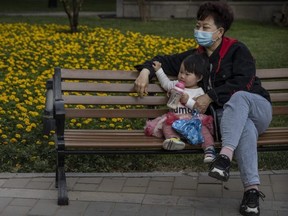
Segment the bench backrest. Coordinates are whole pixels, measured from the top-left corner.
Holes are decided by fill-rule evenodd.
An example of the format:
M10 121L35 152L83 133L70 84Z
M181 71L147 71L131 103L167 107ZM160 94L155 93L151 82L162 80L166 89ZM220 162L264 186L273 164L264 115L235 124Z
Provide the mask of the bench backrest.
M84 109L77 109L69 107L65 107L65 111L66 117L74 118L77 117L85 117L98 118L102 117L113 118L137 118L141 117L146 118L154 118L160 116L168 111L165 105L167 102L167 97L162 88L157 84L150 84L148 91L152 94L144 97L138 97L134 90L134 82L139 73L135 71L131 71L89 70L78 70L62 69L56 68L54 78L54 88L56 92L54 93L56 100L63 99L66 105L83 105L82 108L87 107ZM57 89L57 86L61 86L63 89Z
M261 79L263 87L269 91L270 93L271 99L273 103L273 115L288 115L288 68L281 68L277 69L258 69L256 75Z
M64 69L56 68L54 76L54 94L55 100L59 100L63 99L65 103L65 113L66 117L74 118L79 117L93 117L98 118L102 117L113 118L155 118L167 112L166 101L167 103L167 96L161 87L156 83L149 84L148 92L151 94L144 97L139 97L134 90L134 82L139 73L135 71L92 70L70 69ZM261 78L263 86L270 92L273 103L273 111L274 115L288 115L288 68L283 69L257 69L257 76ZM110 97L102 97L108 95ZM73 108L77 105L77 109Z

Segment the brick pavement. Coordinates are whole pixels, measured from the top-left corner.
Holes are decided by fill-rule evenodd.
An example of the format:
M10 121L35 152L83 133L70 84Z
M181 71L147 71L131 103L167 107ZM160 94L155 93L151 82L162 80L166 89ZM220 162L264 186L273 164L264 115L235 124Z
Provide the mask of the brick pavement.
M131 216L154 216L187 216L224 216L239 215L238 210L243 194L238 172L231 173L229 181L225 183L210 178L206 173L156 173L81 173L67 173L68 194L70 202L68 206L57 206L57 191L54 186L54 174L48 173L26 173L20 174L4 173L0 173L0 216L7 216L9 215L14 216L30 215L37 216L47 215L56 216L77 216L81 215L90 216ZM288 171L270 171L260 172L262 184L260 188L266 196L265 200L261 202L261 215L274 216L281 216L288 215Z

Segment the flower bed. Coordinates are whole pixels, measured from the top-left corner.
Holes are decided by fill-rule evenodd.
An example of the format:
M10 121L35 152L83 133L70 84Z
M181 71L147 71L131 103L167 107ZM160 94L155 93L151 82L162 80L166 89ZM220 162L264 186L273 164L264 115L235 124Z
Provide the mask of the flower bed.
M121 33L118 29L91 28L84 26L79 26L79 33L72 34L66 33L70 30L65 26L52 24L46 25L31 25L23 23L13 24L1 24L0 26L0 36L1 42L0 53L1 57L0 65L0 155L4 155L0 160L0 171L46 171L48 166L52 169L54 162L54 143L51 136L42 136L42 116L45 104L46 81L51 78L55 67L93 69L134 70L134 66L158 54L177 53L196 46L194 39L179 39L148 35L132 32ZM69 123L71 127L79 128L85 126L86 128L92 126L93 121L82 121L74 119ZM103 119L103 127L126 127L120 118L107 122Z

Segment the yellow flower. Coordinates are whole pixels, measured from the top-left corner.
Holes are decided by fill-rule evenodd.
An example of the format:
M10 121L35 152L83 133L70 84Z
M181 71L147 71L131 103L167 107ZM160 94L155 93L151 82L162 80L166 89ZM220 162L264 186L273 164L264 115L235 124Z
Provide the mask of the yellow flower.
M55 145L55 142L53 141L48 142L49 145Z
M11 139L10 140L11 143L16 143L17 141L17 139L15 138L13 138Z

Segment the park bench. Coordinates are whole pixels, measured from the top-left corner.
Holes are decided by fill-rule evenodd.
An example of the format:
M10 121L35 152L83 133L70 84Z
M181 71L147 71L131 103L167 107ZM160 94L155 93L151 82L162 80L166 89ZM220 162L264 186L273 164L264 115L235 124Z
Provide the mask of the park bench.
M56 177L55 182L58 189L58 205L68 205L67 186L65 172L65 156L71 154L97 154L101 155L108 154L185 154L202 153L201 147L196 145L186 145L186 149L179 151L166 151L162 149L162 145L163 139L154 137L144 136L143 127L146 119L151 119L159 116L167 112L167 108L165 105L167 101L167 97L163 90L156 81L149 84L149 95L142 97L138 97L133 88L135 80L139 73L135 71L128 71L65 69L55 68L54 78L47 81L46 104L44 119L44 133L49 134L50 130L55 130L55 141L57 157ZM288 68L280 69L261 69L257 70L257 74L261 79L264 87L270 92L273 103L273 118L279 118L283 125L272 125L264 134L259 137L258 146L258 151L279 151L288 150ZM69 126L70 119L93 119L93 129L81 127L78 129L70 129ZM122 128L100 129L101 122L101 118L105 120L109 119L118 118L124 119ZM137 128L132 129L126 125L137 126L139 121L143 124ZM216 140L217 147L220 148L220 141Z

